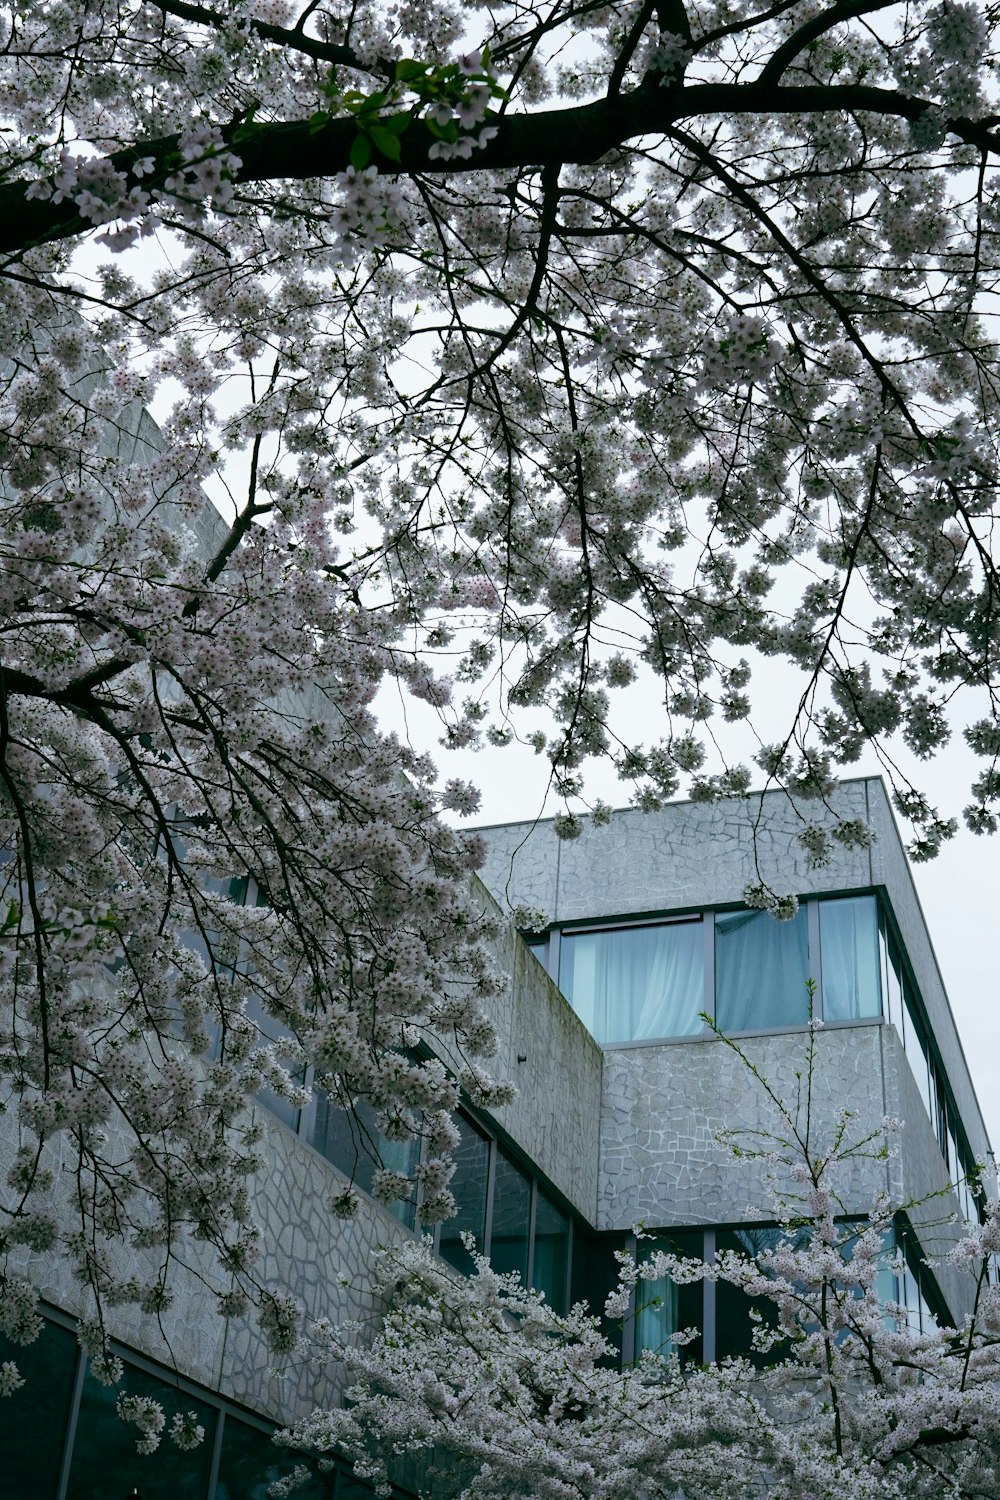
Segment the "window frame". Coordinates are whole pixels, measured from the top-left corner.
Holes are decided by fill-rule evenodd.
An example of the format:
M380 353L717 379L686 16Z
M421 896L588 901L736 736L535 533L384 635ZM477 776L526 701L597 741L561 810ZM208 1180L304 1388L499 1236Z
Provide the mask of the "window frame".
M562 938L574 935L673 925L700 921L703 925L704 957L704 1012L716 1018L715 917L747 910L743 903L731 902L698 908L676 909L629 918L628 914L598 920L590 919L553 924L543 931L519 934L558 989ZM824 1021L824 1029L879 1025L886 1022L886 994L880 964L879 985L881 1012L878 1016L825 1020L823 1014L822 963L819 908L823 902L871 897L875 904L876 921L879 931L885 902L880 887L857 890L835 891L801 897L798 907L805 912L807 927L807 964L809 976L816 984L815 1018ZM685 1035L638 1039L631 1041L597 1043L604 1051L667 1045L683 1045L715 1038L715 1031L705 1022L699 1031ZM733 1030L732 1036L749 1037L800 1032L808 1029L808 1020L785 1025ZM567 1004L573 1005L560 989Z
M205 1500L216 1500L225 1425L228 1419L254 1429L269 1437L283 1424L279 1421L271 1421L218 1390L201 1384L118 1340L110 1339L110 1350L128 1366L213 1410L216 1417L210 1462L207 1466ZM59 1473L54 1500L67 1500L75 1444L77 1436L88 1357L77 1344L75 1348L71 1396L63 1431L58 1435L61 1445ZM40 1302L38 1312L47 1321L76 1335L78 1323L74 1317L52 1303ZM341 1490L343 1478L358 1483L348 1463L336 1456L331 1496L335 1500ZM415 1495L394 1485L394 1496L401 1500L417 1500ZM155 1468L155 1455L147 1461ZM371 1488L371 1500L375 1500L375 1491Z
M515 1144L491 1126L463 1103L458 1111L466 1123L487 1141L489 1153L488 1159L483 1253L487 1258L491 1257L495 1197L496 1165L499 1151L530 1183L530 1192L527 1235L528 1241L527 1269L523 1282L526 1288L534 1289L535 1258L538 1196L541 1192L568 1223L567 1241L563 1268L564 1308L558 1308L547 1302L558 1315L566 1315L571 1305L573 1258L578 1225L583 1221L579 1214L559 1191ZM441 1224L437 1223L432 1227L434 1254L440 1256ZM418 1207L416 1233L422 1233Z

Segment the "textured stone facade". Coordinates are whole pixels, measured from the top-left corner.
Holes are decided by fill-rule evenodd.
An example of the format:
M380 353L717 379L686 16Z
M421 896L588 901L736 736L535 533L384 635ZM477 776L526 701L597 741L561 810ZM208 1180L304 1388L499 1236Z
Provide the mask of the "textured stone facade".
M711 1035L673 1042L599 1047L535 957L507 924L496 942L496 960L511 982L493 1006L501 1047L494 1066L519 1086L518 1098L488 1122L593 1231L746 1224L772 1217L764 1165L732 1156L717 1140L718 1130L786 1131L760 1082L731 1048ZM588 828L579 840L561 844L546 825L517 825L485 830L490 855L475 899L493 909L489 887L502 903L541 905L555 922L692 910L737 902L758 869L777 887L802 895L879 889L900 932L972 1150L982 1157L989 1145L884 790L876 780L845 783L834 802L840 816L866 818L878 836L872 850L839 851L832 866L811 872L796 838L801 825L782 797L767 797L754 841L755 804L675 805L655 815L620 814L608 829ZM327 1204L346 1180L332 1164L264 1111L267 1169L255 1182L255 1213L266 1250L259 1270L266 1285L291 1290L307 1316L369 1323L379 1315L369 1287L373 1251L410 1233L364 1194L356 1220L338 1221ZM860 1158L840 1186L846 1211L862 1212L883 1189L900 1206L944 1190L932 1205L908 1210L928 1254L947 1248L957 1230L942 1221L956 1206L938 1143L894 1027L873 1021L827 1027L817 1034L812 1123L814 1139L830 1132L844 1104L854 1109L853 1133L876 1131L885 1114L907 1122L890 1161ZM187 1246L188 1269L178 1266L162 1328L128 1308L113 1311L112 1331L122 1342L276 1420L289 1420L340 1395L340 1370L277 1369L252 1320L220 1320L198 1274L210 1270L204 1245ZM809 1033L802 1029L746 1037L738 1044L777 1097L791 1105L803 1086ZM82 1310L81 1293L64 1263L29 1255L24 1261L51 1301L71 1313ZM970 1289L956 1272L937 1270L939 1288L955 1314L963 1310ZM14 1142L0 1132L0 1172L10 1165Z
M740 903L746 886L761 881L798 897L875 890L891 915L915 979L930 1030L974 1156L989 1158L989 1142L886 791L880 779L844 781L825 810L817 807L814 820L861 819L875 834L871 847L848 850L836 844L829 864L812 870L798 838L802 818L780 792L710 804L675 803L654 814L620 811L606 828L586 823L579 839L559 841L546 821L482 829L489 850L482 877L502 904L539 907L552 925L693 911ZM781 1123L765 1091L732 1050L711 1035L676 1042L611 1046L604 1051L596 1228L626 1231L638 1220L650 1227L749 1223L773 1213L762 1164L734 1158L716 1142L717 1130L769 1131ZM958 1230L945 1222L958 1208L944 1159L895 1027L876 1022L831 1026L818 1034L812 1120L814 1140L829 1135L844 1104L856 1111L852 1129L859 1136L877 1129L886 1115L905 1122L889 1161L861 1160L841 1186L846 1210L861 1213L882 1190L908 1212L927 1254L938 1254L952 1243ZM801 1086L808 1036L801 1030L746 1037L738 1044L783 1102L793 1102ZM936 1271L940 1290L954 1313L962 1313L970 1290L962 1277L945 1267Z

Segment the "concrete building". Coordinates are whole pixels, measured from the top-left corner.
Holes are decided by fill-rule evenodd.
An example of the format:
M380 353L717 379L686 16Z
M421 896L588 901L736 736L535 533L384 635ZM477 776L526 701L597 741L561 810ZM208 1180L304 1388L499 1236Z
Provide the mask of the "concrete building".
M754 1250L776 1235L763 1169L730 1156L715 1138L720 1128L767 1130L777 1117L753 1075L701 1019L712 1015L784 1099L794 1098L808 1034L808 979L816 982L817 1052L814 1128L822 1132L848 1102L860 1134L892 1115L907 1122L890 1160L860 1159L845 1189L845 1216L861 1215L880 1190L901 1206L943 1189L937 1207L900 1212L897 1235L909 1269L886 1294L906 1303L912 1322L961 1316L971 1293L959 1273L923 1265L957 1230L941 1223L941 1203L963 1217L979 1210L967 1174L989 1155L989 1142L884 788L876 779L843 783L829 815L864 820L875 835L871 848L838 851L825 868L812 870L797 836L802 823L782 794L707 805L676 803L655 814L620 813L607 828L586 827L580 839L560 842L544 822L484 829L488 853L479 900L541 908L548 920L525 941L508 925L496 955L512 981L494 1017L502 1040L497 1069L517 1081L518 1099L492 1116L464 1111L454 1186L460 1213L437 1232L437 1250L460 1271L468 1257L459 1235L468 1230L500 1269L517 1269L561 1308L585 1296L599 1310L614 1274L614 1252L665 1243L709 1258L726 1247ZM135 1458L133 1436L114 1419L114 1394L90 1377L70 1330L81 1296L64 1266L27 1256L25 1265L44 1285L50 1322L29 1351L0 1350L22 1364L29 1383L0 1405L0 1437L8 1463L0 1491L11 1500L164 1500L263 1500L266 1484L288 1467L267 1442L268 1427L338 1398L338 1371L320 1381L297 1367L278 1373L253 1323L215 1317L195 1263L177 1273L174 1302L159 1325L127 1308L115 1313L128 1390L161 1398L167 1411L196 1409L207 1433L202 1449L185 1454L164 1443L155 1459ZM270 1169L257 1188L267 1282L291 1288L308 1316L350 1317L373 1311L366 1273L372 1250L420 1229L413 1205L393 1216L363 1193L373 1167L371 1152L352 1122L321 1099L299 1114L262 1109ZM662 1290L659 1304L615 1329L624 1360L689 1325L701 1331L688 1357L711 1359L749 1349L750 1309L741 1293L707 1284ZM781 924L742 905L743 891L762 877L801 902L795 919ZM334 1219L326 1204L346 1174L362 1189L362 1211L352 1223ZM366 1488L345 1472L303 1496L359 1500ZM637 1243L632 1230L640 1220L654 1238Z

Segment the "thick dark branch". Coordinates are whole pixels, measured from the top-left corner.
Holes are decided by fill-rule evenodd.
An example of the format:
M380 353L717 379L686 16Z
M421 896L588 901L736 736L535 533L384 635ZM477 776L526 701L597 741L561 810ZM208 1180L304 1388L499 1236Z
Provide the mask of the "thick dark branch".
M481 170L534 169L596 162L610 152L640 138L661 135L681 121L703 117L730 118L745 114L764 116L817 113L871 114L919 121L931 107L930 101L864 85L773 87L757 82L746 84L698 84L667 89L654 79L631 92L568 108L493 118L498 134L471 158L443 161L430 155L436 138L418 121L400 137L402 160L398 164L374 150L373 162L384 175L464 175ZM317 129L309 120L280 122L260 127L233 145L243 163L235 178L242 184L329 177L346 169L358 129L352 118L337 119ZM78 235L92 227L72 205L26 198L26 181L0 186L0 253L16 253L37 244ZM154 184L174 168L179 136L142 141L109 157L113 167L129 176L129 185L140 184L130 173L137 160L152 156L158 169L140 185ZM945 122L949 133L987 153L1000 153L1000 136L990 122L956 118ZM222 130L228 141L241 130L237 122Z
M246 23L250 30L263 39L294 50L318 60L345 67L367 74L374 73L391 80L395 73L395 65L390 59L379 59L375 67L362 62L351 47L341 44L326 42L310 37L297 28L291 29L271 24L251 17ZM197 24L219 29L227 24L227 17L210 7L181 0L149 0L163 13Z
M895 4L898 0L836 0L835 4L813 16L796 29L774 53L759 74L759 83L770 86L776 85L792 62L816 39L839 24L864 14L870 14Z

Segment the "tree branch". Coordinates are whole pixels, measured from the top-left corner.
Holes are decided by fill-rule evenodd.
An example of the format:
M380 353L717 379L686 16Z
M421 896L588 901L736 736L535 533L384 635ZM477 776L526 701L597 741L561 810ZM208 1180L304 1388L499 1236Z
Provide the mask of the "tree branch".
M400 136L401 158L398 163L372 148L372 161L384 176L461 175L482 171L589 164L641 137L660 135L682 120L752 114L763 116L814 113L868 113L918 122L932 106L927 100L860 84L781 87L760 82L662 87L658 78L626 93L575 107L490 118L497 135L470 160L431 157L436 138L419 120ZM308 120L273 122L234 143L242 163L234 180L247 184L329 177L346 169L359 132L353 118L337 118L318 128ZM0 253L18 253L33 246L82 234L93 227L69 201L58 204L25 197L30 183L24 180L0 186ZM173 168L179 135L143 141L110 155L108 162L128 178L129 186L155 187ZM958 118L944 122L949 133L987 153L1000 153L1000 136L994 123ZM140 180L131 171L138 160L150 157L157 163L153 174ZM237 121L221 130L228 144L241 129Z

